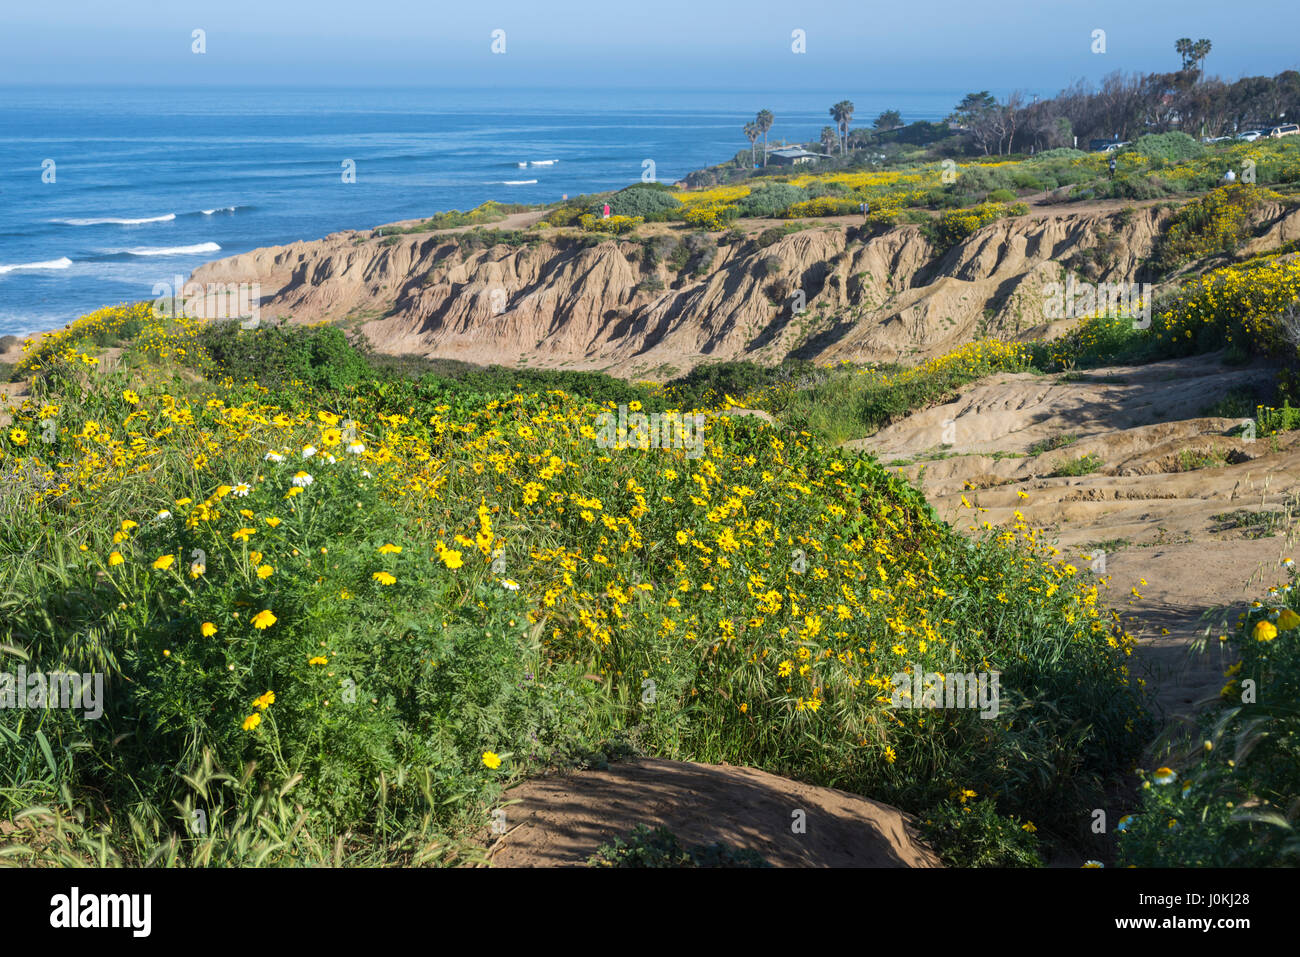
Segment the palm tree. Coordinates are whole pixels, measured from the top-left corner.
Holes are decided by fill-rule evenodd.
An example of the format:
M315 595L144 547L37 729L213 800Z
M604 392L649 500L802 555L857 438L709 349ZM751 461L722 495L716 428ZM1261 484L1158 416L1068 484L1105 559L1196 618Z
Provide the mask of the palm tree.
M841 156L846 152L848 130L854 111L854 105L851 101L843 100L831 107L829 111L836 124L837 128L841 131Z
M774 115L769 111L765 109L757 114L755 124L763 137L764 145L764 160L763 167L765 168L767 164L767 134L774 124Z
M756 123L751 122L746 124L743 129L744 133L751 145L751 169L755 164L755 144L761 133Z
M1193 49L1193 41L1189 38L1184 37L1177 40L1175 44L1176 52L1182 57L1182 68L1186 70L1190 69L1194 61L1192 53Z
M1191 52L1194 60L1198 66L1198 79L1203 77L1204 69L1204 61L1211 51L1212 43L1209 39L1203 38L1197 40L1193 46Z
M836 130L829 126L825 126L821 132L820 141L823 148L828 155L832 153L839 140Z

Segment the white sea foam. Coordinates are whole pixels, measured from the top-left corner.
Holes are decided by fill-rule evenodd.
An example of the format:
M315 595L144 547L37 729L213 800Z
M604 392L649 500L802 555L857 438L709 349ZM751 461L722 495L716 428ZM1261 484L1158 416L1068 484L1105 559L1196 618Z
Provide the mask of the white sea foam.
M0 275L15 271L50 269L65 269L73 265L72 260L65 256L55 260L18 264L0 265Z
M214 242L206 242L194 245L173 247L141 247L125 250L127 254L135 256L158 256L192 254L220 251L221 246Z
M520 185L529 185L538 183L538 180L534 179L528 180L506 181L501 181L499 185L515 186Z
M54 221L67 225L76 226L110 225L135 225L171 221L176 218L176 213L170 213L162 216L142 218L91 218L58 220Z

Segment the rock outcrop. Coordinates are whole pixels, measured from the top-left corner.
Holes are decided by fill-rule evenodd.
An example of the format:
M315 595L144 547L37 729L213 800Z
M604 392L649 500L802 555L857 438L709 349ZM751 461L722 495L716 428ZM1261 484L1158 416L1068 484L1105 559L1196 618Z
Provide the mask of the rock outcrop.
M1155 206L1035 213L991 223L940 255L916 224L870 230L818 224L764 243L758 239L764 224L749 227L748 236L694 237L660 223L643 227L641 241L612 238L600 241L549 228L530 234L526 244L481 246L462 233L334 234L322 240L261 249L207 264L194 272L196 282L260 282L264 313L296 322L349 320L381 351L505 364L600 369L628 377L681 373L702 361L743 359L774 364L791 355L821 361L916 361L986 335L1009 339L1055 331L1044 319L1043 288L1071 271L1092 282L1128 283L1149 280L1142 270L1171 211ZM1275 209L1261 226L1261 242L1300 235L1300 213Z

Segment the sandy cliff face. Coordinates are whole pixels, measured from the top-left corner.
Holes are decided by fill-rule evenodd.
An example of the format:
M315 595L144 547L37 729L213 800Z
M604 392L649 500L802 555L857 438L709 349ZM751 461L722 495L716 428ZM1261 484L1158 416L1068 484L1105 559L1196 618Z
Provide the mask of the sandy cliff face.
M785 236L764 248L751 238L694 253L679 272L668 254L652 260L643 244L614 238L595 244L547 229L532 246L462 249L456 234L404 234L382 240L359 233L338 233L319 241L267 248L207 264L193 274L196 282L260 282L264 313L294 321L353 320L380 351L489 362L605 369L625 377L684 370L701 361L738 359L775 363L790 355L819 360L913 360L944 352L981 335L1011 338L1044 332L1043 285L1061 280L1065 267L1092 282L1136 282L1170 211L1150 207L1028 215L992 223L939 256L917 226L905 225L858 235L857 227L818 226ZM1300 214L1277 209L1266 216L1261 242L1270 245L1300 235ZM658 243L682 242L685 235L654 225Z

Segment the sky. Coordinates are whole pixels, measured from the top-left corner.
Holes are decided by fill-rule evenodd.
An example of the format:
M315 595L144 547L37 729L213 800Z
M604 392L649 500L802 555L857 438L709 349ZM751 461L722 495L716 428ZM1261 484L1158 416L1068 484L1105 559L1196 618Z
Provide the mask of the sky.
M0 6L0 85L147 85L568 87L614 89L832 89L1024 91L1048 96L1079 78L1094 82L1112 71L1176 70L1175 39L1208 37L1214 43L1206 73L1230 79L1300 68L1300 5L1293 0L1233 3L1198 0L966 0L584 0L496 0L450 3L445 0L78 0L33 2L6 0ZM492 53L495 30L504 31L504 53ZM206 52L194 53L194 30L202 30ZM1094 31L1104 31L1104 52L1094 52ZM802 31L805 53L794 52L794 31Z

